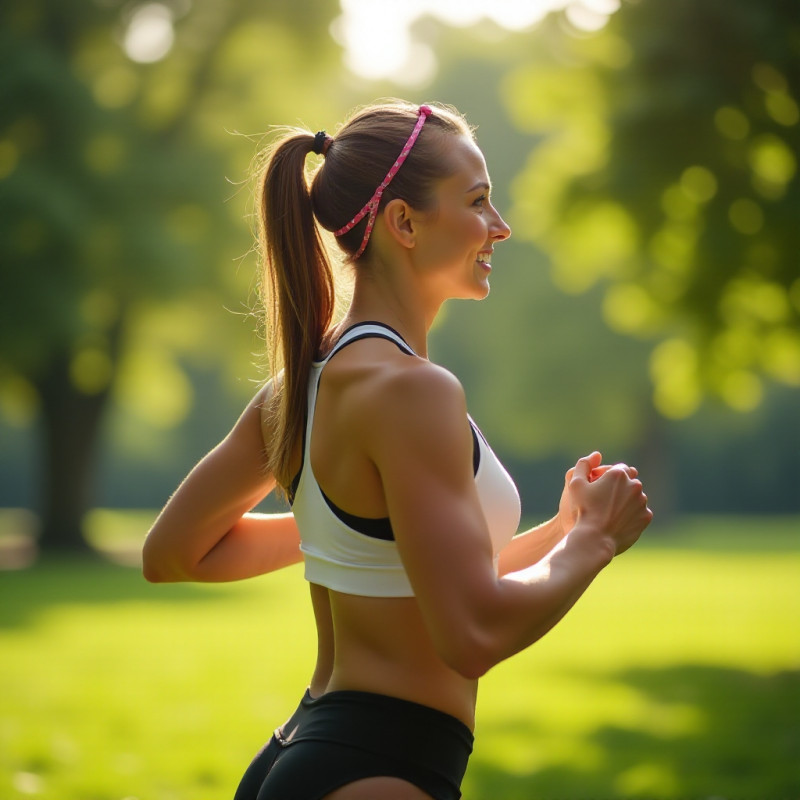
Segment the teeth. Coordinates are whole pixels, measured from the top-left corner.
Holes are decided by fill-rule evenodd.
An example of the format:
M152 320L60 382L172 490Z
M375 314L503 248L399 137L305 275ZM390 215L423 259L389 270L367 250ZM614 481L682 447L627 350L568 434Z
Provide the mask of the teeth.
M477 259L480 262L489 264L490 262L491 264L491 255L489 254L478 254Z

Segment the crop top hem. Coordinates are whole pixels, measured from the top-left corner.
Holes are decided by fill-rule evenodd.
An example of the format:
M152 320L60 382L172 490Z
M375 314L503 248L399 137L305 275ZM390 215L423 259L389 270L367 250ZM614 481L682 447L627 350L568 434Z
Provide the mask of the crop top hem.
M301 546L305 563L305 578L308 582L320 585L328 589L346 594L375 597L413 597L414 593L404 569L394 565L354 564L335 560L327 556L320 556Z
M327 556L320 556L301 546L305 561L304 576L306 581L339 593L359 596L389 598L414 597L415 593L411 585L404 568L393 565L357 564L334 560ZM498 572L499 555L492 560L496 576Z

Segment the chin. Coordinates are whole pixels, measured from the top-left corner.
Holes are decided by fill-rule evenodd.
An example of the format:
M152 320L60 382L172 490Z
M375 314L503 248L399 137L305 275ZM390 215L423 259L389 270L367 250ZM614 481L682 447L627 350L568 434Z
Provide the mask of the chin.
M480 284L476 288L474 295L474 299L478 300L482 300L486 298L490 294L491 288L488 280Z

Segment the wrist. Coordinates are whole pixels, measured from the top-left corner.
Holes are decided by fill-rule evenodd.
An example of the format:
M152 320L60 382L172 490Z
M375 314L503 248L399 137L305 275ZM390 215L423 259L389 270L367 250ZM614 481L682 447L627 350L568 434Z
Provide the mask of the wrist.
M587 520L579 518L567 537L567 541L579 548L586 558L597 564L598 572L611 562L616 553L616 544L613 538L596 525Z

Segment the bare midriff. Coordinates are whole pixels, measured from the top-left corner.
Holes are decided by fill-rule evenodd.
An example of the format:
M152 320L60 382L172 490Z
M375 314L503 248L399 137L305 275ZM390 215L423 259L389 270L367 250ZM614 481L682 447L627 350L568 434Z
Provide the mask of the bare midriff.
M364 597L328 591L335 637L333 668L326 691L355 690L383 694L422 704L444 712L462 721L470 730L474 729L477 681L465 678L445 664L436 651L424 623L417 601L413 598L384 598ZM315 593L322 588L314 586Z

